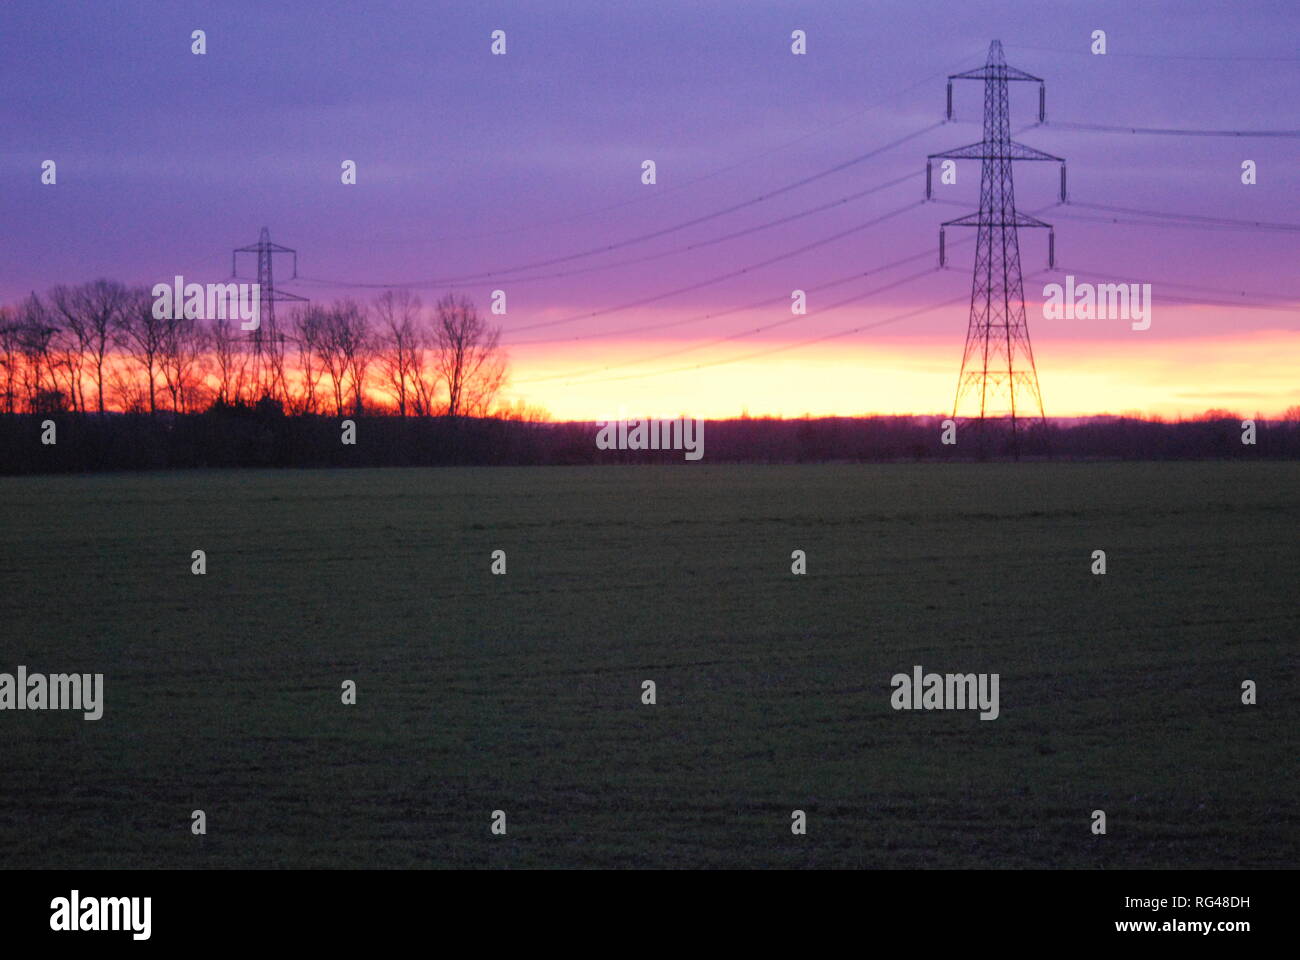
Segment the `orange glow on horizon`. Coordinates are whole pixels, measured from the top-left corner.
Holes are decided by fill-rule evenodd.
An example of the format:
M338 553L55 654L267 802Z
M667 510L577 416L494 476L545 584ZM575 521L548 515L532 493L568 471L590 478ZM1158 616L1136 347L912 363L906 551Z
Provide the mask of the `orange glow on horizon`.
M692 345L692 340L525 345L510 349L512 379L504 395L545 409L556 420L691 416L712 419L769 415L781 417L951 413L962 347L950 337L910 337L834 340L738 362L650 377L633 375L697 365L781 346L780 341L730 343L629 367L641 358ZM1278 330L1222 336L1146 339L1139 333L1120 339L1037 338L1033 344L1045 409L1049 418L1128 413L1170 418L1191 417L1213 408L1273 418L1300 401L1300 332ZM540 379L591 368L609 368L570 379Z

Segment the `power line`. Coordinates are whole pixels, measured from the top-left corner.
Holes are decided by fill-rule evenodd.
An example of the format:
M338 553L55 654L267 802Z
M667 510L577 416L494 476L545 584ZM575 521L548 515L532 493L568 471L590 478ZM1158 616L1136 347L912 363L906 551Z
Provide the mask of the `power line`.
M1177 282L1155 278L1140 278L1121 276L1107 270L1094 270L1086 268L1058 268L1059 272L1072 273L1107 278L1122 282L1137 283L1149 283L1172 287L1226 295L1278 300L1288 302L1300 300L1300 295L1265 292L1257 292Z
M1084 214L1073 214L1062 211L1057 215L1070 219L1093 222L1160 227L1179 227L1191 229L1238 229L1292 232L1300 230L1300 223L1271 222L1267 221L1251 221L1233 218L1177 213L1079 202L1071 200L1066 203L1071 207L1121 212L1139 216L1158 218L1155 222L1117 217L1091 216ZM954 206L963 206L960 202L940 199L933 202Z
M612 370L649 363L762 333L798 322L806 321L808 315L793 315L787 318L757 327L736 332L707 342L695 343L638 359L629 363L586 368L582 370L527 379L516 383L532 383L556 380L573 380L597 373L607 373ZM828 312L846 304L885 292L935 272L933 267L820 309L814 312L813 316ZM921 252L874 270L811 288L806 292L811 293L874 273L882 272L903 263L932 257L936 251L932 249ZM789 302L786 294L761 302L765 306L777 302ZM601 379L580 382L605 382ZM745 308L733 308L729 313Z
M591 319L655 302L669 297L703 288L771 265L823 246L878 224L893 217L922 205L925 201L916 201L885 213L878 217L786 252L726 273L665 292L642 298L612 307L558 319L525 325L506 332L512 334L529 330L547 328L587 319Z
M713 346L765 332L797 322L806 320L806 316L793 316L749 330L743 331L703 343L689 345L640 362L649 362L653 360L709 348ZM824 308L819 313L829 312L842 306L888 291L936 272L938 268L931 267L872 290L861 293ZM639 378L641 374L629 374L609 377L602 377L578 381L578 385ZM933 256L935 250L926 251L926 256Z
M1138 220L1120 217L1095 216L1062 212L1057 215L1070 220L1100 223L1164 228L1214 231L1218 230L1237 231L1257 231L1262 229L1247 223L1235 224L1225 224L1148 220Z
M1243 226L1262 229L1296 231L1300 229L1300 223L1294 223L1259 221L1250 221L1242 219L1148 210L1083 202L1070 201L1070 206L1105 211L1159 218L1184 220L1221 225Z
M1182 60L1220 62L1282 62L1287 63L1300 62L1300 58L1288 57L1220 56L1212 56L1188 54L1175 54L1116 52L1108 51L1104 56L1164 60ZM1022 50L1086 56L1094 56L1090 50L1046 47L1016 44L1005 44L1008 48Z
M710 347L753 336L806 320L807 316L796 315L751 329L729 334L724 337L717 337L713 340L700 343L694 343L639 360L631 364L623 364L623 366L636 366L641 363L650 363L654 360L661 360L673 356L692 353L696 350L706 350ZM929 267L918 272L876 288L822 308L818 313L827 312L862 299L884 293L934 273L936 268ZM609 380L620 380L624 377L598 377L598 379L578 381L578 384L600 384ZM927 249L926 256L935 256L935 251Z
M627 207L660 199L664 196L690 187L770 156L866 115L941 77L948 75L952 70L946 69L932 73L913 84L868 106L825 125L763 151L746 155L741 159L694 178L662 187L650 194L566 216L538 222L520 227L510 227L470 234L447 235L414 241L420 243L434 243L452 240L466 240L518 234L577 221ZM410 242L381 239L373 242L386 243Z
M901 137L889 143L797 181L710 213L663 228L613 243L565 255L527 263L508 268L453 277L422 280L379 283L357 283L333 281L316 278L302 278L319 284L355 288L390 288L453 285L470 281L500 277L530 269L548 266L606 253L673 233L738 211L775 198L861 163L923 135L943 125L942 120Z
M695 315L684 319L640 325L566 337L551 337L512 341L511 347L557 343L569 343L669 329L709 320L714 320L744 311L760 309L780 303L789 304L790 295L784 292L774 296L721 310ZM861 271L805 288L807 294L817 293L890 270L903 265L931 256L936 251L932 249L907 256L868 270ZM536 380L562 379L588 372L599 372L610 367L595 367L582 371L543 377ZM974 238L968 238L955 242L952 247L969 242ZM521 382L536 382L531 379Z
M1182 297L1161 292L1161 300L1196 305L1254 309L1278 312L1293 313L1300 313L1300 304L1275 304L1254 303L1243 301L1233 301L1213 300L1196 297ZM1144 281L1118 277L1104 272L1097 272L1078 269L1067 269L1062 271L1072 275L1090 277L1112 282L1147 283L1164 286L1186 286L1180 284L1166 283L1152 279Z
M783 294L716 312L703 314L679 320L569 337L545 338L511 341L512 346L581 341L672 328L709 319L716 319L748 309L756 309L787 300L788 294ZM932 249L898 259L871 270L862 271L808 288L806 292L818 292L897 267L931 255L936 251ZM859 225L849 230L736 272L703 282L707 285L797 254L877 223L910 208L910 206L888 213L875 221ZM573 322L580 319L588 319L604 313L645 304L641 301L632 304L516 329L515 333L536 327ZM527 383L566 378L574 374L561 374L526 380L518 383ZM949 244L953 248L974 241L974 236ZM1037 215L1060 204L1054 203L1033 211L1031 215ZM689 288L654 296L648 300L661 299ZM855 297L845 303L861 298Z
M920 172L913 172L883 183L844 196L826 203L733 232L664 251L593 266L536 275L510 278L506 282L512 285L520 283L544 281L594 273L646 263L725 242L796 221L874 194L920 177Z
M1211 300L1194 297L1183 297L1161 293L1161 300L1200 306L1217 306L1235 308L1253 309L1294 314L1300 314L1300 307L1257 303Z
M1045 127L1095 132L1160 135L1217 137L1280 138L1300 138L1300 130L1221 130L1182 128L1165 128L1107 125L1044 120L1041 125Z
M963 294L957 297L932 305L912 310L878 321L800 341L733 357L659 371L608 378L612 380L640 379L682 372L687 372L735 363L796 349L885 326L929 312L969 301L969 294ZM845 299L824 309L828 311L860 299L865 295ZM583 384L597 383L605 380L586 380ZM934 268L926 273L939 272L939 268Z
M786 325L797 318L791 318L703 343L675 349L624 364L596 367L516 381L518 385L558 380L570 380L623 367L634 366L705 348ZM1112 282L1150 283L1165 287L1206 291L1215 293L1290 301L1296 299L1286 294L1243 291L1150 278L1145 279L1121 276L1112 272L1080 268L1058 267L1055 272L1106 279ZM707 319L714 319L747 309L755 309L789 301L785 293L777 296L713 314L707 314L665 324L611 331L565 339L583 340L678 326ZM866 271L808 288L807 293L817 292L934 255L933 248ZM1220 301L1162 295L1162 299L1193 304L1233 306L1289 312L1298 309L1293 305ZM932 272L925 271L884 287L875 289L821 309L817 313L823 313L858 299L882 292ZM559 339L520 341L514 345L537 343L566 342ZM951 247L974 241L972 237L954 242ZM582 382L605 382L600 379Z

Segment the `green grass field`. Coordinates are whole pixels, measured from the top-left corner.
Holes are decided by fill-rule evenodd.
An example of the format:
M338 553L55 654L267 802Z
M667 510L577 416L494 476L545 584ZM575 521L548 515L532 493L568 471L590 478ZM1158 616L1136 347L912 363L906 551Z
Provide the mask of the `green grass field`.
M1300 463L1120 464L740 466L210 472L0 479L0 671L104 672L107 704L99 722L60 712L0 712L0 862L9 867L549 866L1162 867L1299 866L1297 648L1300 637ZM982 723L973 711L892 711L889 678L917 664L938 672L999 672L1001 718ZM808 835L791 835L790 812L808 811ZM492 550L507 551L508 575L490 575ZM1257 681L1259 705L1241 705L1242 680ZM1107 551L1108 575L1090 574L1092 550ZM793 549L807 551L808 575L790 574ZM1092 810L1107 811L1108 835L1091 835ZM191 835L190 812L206 811L208 835ZM494 809L507 811L507 836L488 831ZM191 575L191 551L207 551L207 575ZM358 705L340 703L344 679L357 681ZM640 704L644 679L657 682L658 705Z

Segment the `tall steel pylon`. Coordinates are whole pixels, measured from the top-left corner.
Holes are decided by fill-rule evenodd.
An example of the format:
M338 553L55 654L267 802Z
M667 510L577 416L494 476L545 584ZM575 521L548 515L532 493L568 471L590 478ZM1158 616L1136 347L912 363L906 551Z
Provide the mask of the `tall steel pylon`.
M985 81L982 141L927 157L927 200L931 197L931 163L936 159L978 159L982 161L980 211L943 223L940 229L940 266L945 265L945 229L950 226L970 226L978 229L968 329L953 411L954 419L961 413L964 399L970 408L978 400L978 418L1010 415L1014 443L1018 418L1035 417L1045 425L1045 415L1026 320L1018 234L1019 227L1040 227L1049 229L1049 267L1055 267L1054 232L1050 224L1016 210L1011 162L1018 160L1051 161L1061 163L1061 203L1066 199L1065 160L1011 140L1007 84L1016 80L1039 83L1039 123L1045 119L1045 81L1006 64L1000 41L992 41L984 67L948 77L947 119L953 119L953 80L968 79Z
M257 244L234 249L232 253L232 279L237 277L237 256L240 252L257 254L257 281L260 292L260 325L248 335L253 348L253 382L264 396L273 396L282 385L276 382L283 375L282 362L284 336L279 332L275 314L275 302L307 302L307 298L277 290L274 285L273 270L273 254L291 254L294 260L291 279L297 276L296 250L274 243L270 240L268 228L262 227ZM263 366L270 367L270 378L263 380Z

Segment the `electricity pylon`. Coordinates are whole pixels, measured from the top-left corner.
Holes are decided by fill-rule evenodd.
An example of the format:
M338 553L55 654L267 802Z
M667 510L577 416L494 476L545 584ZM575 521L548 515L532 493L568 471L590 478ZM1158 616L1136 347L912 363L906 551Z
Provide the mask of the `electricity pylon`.
M949 226L977 227L978 231L967 338L952 415L958 417L965 399L972 408L977 399L980 424L988 416L1010 416L1014 445L1018 418L1035 416L1045 426L1045 415L1026 321L1018 235L1020 226L1049 229L1049 268L1055 266L1054 233L1050 224L1016 210L1011 162L1019 160L1050 161L1061 163L1061 203L1066 199L1065 160L1013 141L1010 135L1008 83L1016 80L1039 83L1039 123L1045 119L1045 81L1006 64L1000 41L992 41L984 67L948 77L947 118L953 118L952 80L963 79L984 80L984 135L982 141L927 157L927 200L931 195L931 162L936 159L978 159L982 161L980 210L940 225L940 266L945 264L944 231Z
M269 237L269 230L263 226L257 244L235 249L232 253L232 278L237 278L237 254L243 252L257 254L257 281L260 293L260 322L258 327L250 333L249 339L253 348L253 383L263 397L274 397L283 387L283 357L285 336L278 331L274 304L278 302L307 302L307 298L276 290L274 286L272 258L275 253L290 253L294 259L291 280L297 276L296 250L273 243ZM262 369L265 364L270 374L264 382Z

